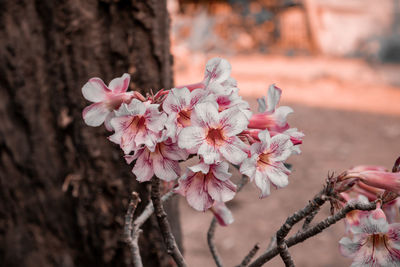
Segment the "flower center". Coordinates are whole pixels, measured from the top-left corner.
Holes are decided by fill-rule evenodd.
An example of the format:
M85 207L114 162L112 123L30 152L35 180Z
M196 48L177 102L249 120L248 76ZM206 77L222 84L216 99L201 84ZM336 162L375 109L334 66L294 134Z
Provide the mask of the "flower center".
M182 127L186 127L191 125L190 116L191 118L191 112L193 111L184 109L180 111L177 116L177 121Z
M225 143L225 137L223 133L222 129L218 128L210 128L208 131L206 139L209 144L215 146L219 146Z
M258 166L263 169L268 166L270 165L270 158L269 160L270 154L268 153L263 153L259 155L257 163Z
M146 129L146 120L144 116L135 116L130 125L132 131L136 132L136 133L147 130Z
M380 234L373 234L369 236L367 241L366 244L368 247L372 247L376 249L380 248L378 247L385 248L388 241L388 238L386 234L378 233Z

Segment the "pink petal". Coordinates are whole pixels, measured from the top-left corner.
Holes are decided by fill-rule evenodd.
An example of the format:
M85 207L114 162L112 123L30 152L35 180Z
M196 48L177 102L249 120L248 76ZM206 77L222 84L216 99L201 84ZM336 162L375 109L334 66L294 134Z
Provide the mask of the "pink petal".
M206 142L203 142L200 146L197 153L200 155L206 164L212 164L220 160L220 156L219 152L214 146L210 145Z
M239 165L243 160L247 158L247 153L246 153L240 148L244 145L242 141L236 136L234 136L229 139L225 144L220 147L220 151L224 158L233 164Z
M261 190L260 198L264 198L270 195L270 185L269 181L261 172L257 171L255 173L255 178L254 178L256 186Z
M166 98L163 103L163 110L168 113L174 112L178 113L183 109L189 105L190 101L190 91L186 88L179 89L175 88L171 89L171 90Z
M109 84L109 89L113 91L115 93L121 93L126 92L129 86L130 79L130 75L126 73L124 73L121 77L113 79Z
M190 149L199 147L201 145L205 138L205 133L203 129L203 128L192 126L182 129L178 137L178 144L180 148Z
M272 165L268 168L264 170L264 173L273 184L279 188L282 188L288 185L288 175L286 174L290 173L290 171L286 169L282 162L277 162Z
M189 204L191 206L195 209L199 211L204 211L211 207L213 203L212 199L209 195L207 191L206 185L204 183L204 175L199 173L197 173L193 178L190 185L188 187L186 191L186 197Z
M210 165L203 162L200 162L200 163L193 166L188 167L188 169L189 169L194 173L198 172L202 172L203 174L207 174L210 170Z
M212 173L215 177L216 178L222 181L226 181L227 180L232 176L232 174L228 172L229 166L230 165L226 162L221 162L221 163L214 165L213 165L211 169Z
M206 65L205 75L204 82L207 85L212 82L215 82L220 83L225 81L229 78L231 70L231 67L230 63L226 60L221 58L213 58L208 61Z
M163 157L161 154L157 153L153 153L153 162L154 172L157 177L168 182L169 181L175 180L180 174L181 169L180 169L178 161L171 160Z
M82 93L85 99L86 99L92 102L98 102L105 101L107 98L107 93L110 92L110 91L104 83L100 78L91 78L82 88Z
M82 113L83 118L86 124L90 126L95 127L99 126L103 123L110 112L105 105L101 102L97 103L92 104L84 109Z
M271 157L272 157L274 161L283 161L287 159L292 153L292 149L293 145L288 135L281 134L277 134L271 138L270 147Z
M206 103L201 103L196 105L193 112L191 117L191 121L193 126L205 127L212 126L217 126L219 117L218 110L216 103L208 102L204 102Z
M247 175L250 179L254 179L255 174L256 170L256 161L255 157L251 157L253 158L246 158L243 162L240 167L240 172L245 175Z
M342 255L346 257L349 257L353 258L360 249L361 248L363 239L360 239L360 237L356 237L354 241L347 237L343 237L339 242L339 249Z
M235 108L231 108L225 110L220 113L220 123L223 127L224 132L228 137L236 135L240 133L247 128L248 122L248 120L244 114L239 109Z
M231 212L226 206L223 202L216 202L214 206L210 209L213 213L218 222L221 226L226 226L234 222L234 220L233 216Z
M150 181L152 177L154 174L152 163L150 159L150 152L146 151L140 155L136 161L134 168L132 170L136 177L139 182Z
M231 182L230 180L222 181L218 179L210 179L207 186L209 195L215 200L219 202L225 202L231 200L235 196L236 190L236 185Z
M282 92L282 90L274 85L275 84L271 84L268 90L267 101L266 110L267 112L271 112L275 111L276 107L278 104L280 100Z

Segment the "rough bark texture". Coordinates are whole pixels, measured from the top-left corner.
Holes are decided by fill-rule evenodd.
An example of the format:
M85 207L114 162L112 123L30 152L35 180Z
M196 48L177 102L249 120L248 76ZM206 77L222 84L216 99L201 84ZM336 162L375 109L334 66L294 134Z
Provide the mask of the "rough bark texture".
M121 150L106 139L109 134L103 127L93 128L85 126L81 117L81 111L89 103L81 96L81 87L90 77L99 76L107 82L127 71L132 75L131 89L138 90L169 88L172 84L171 57L169 52L168 17L165 1L151 1L41 0L1 1L0 6L0 217L0 265L8 266L126 266L130 264L129 250L123 240L123 220L131 190L137 190L142 200L139 211L144 207L149 198L147 184L139 185L123 160ZM153 217L145 226L140 239L141 251L145 266L172 266L172 259L167 255ZM169 203L170 212L177 219L178 213L176 200ZM173 224L175 232L179 238L180 229L176 219Z

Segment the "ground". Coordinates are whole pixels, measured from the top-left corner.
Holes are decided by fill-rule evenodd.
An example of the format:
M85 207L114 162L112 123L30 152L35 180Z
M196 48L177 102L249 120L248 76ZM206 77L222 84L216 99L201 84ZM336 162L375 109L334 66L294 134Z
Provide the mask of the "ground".
M370 65L361 60L308 57L290 58L279 56L272 56L250 55L252 56L232 56L228 58L232 64L233 72L232 76L237 79L241 94L256 108L255 98L265 94L269 83L274 83L283 89L282 105L289 105L296 111L288 117L290 124L304 132L305 136L301 155L290 157L288 162L293 164L293 171L289 178L290 183L286 188L272 191L270 196L261 200L258 197L259 192L253 184L249 184L229 203L236 221L230 226L217 228L216 243L222 258L226 266L233 266L239 263L256 242L260 243L261 251L265 250L271 237L290 214L306 205L309 199L320 190L329 171L340 172L358 164L370 164L383 165L389 168L400 154L398 142L400 135L400 91L398 78L400 67L395 65ZM290 249L297 267L322 267L349 266L352 261L341 256L338 250L338 241L342 238L344 231L344 224L340 222L319 235ZM185 253L189 266L214 266L207 246L206 234L212 214L197 212L188 206L185 199L180 200ZM200 81L206 57L197 56L189 62L177 57L176 62L175 79L176 85ZM329 215L329 205L327 205L316 219L318 221ZM266 266L283 266L282 260L278 256Z

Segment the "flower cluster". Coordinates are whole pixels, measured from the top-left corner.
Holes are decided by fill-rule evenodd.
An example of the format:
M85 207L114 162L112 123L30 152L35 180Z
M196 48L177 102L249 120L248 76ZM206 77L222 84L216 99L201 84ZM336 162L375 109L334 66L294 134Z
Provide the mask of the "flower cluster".
M271 184L278 189L288 185L288 177L290 170L285 167L284 163L290 155L300 153L299 145L304 135L295 128L290 128L286 118L292 109L284 106L278 107L282 91L274 85L269 88L267 98L259 99L259 113L252 114L248 103L239 96L237 83L231 76L231 66L227 60L213 57L206 65L204 79L200 82L160 91L155 95L144 96L137 92L127 92L130 76L126 74L111 81L108 87L98 78L91 78L82 89L83 97L94 103L83 110L83 118L88 126L99 126L103 123L108 130L113 132L108 139L123 149L127 163L135 165L132 170L139 182L148 181L155 177L168 182L178 179L179 184L174 190L185 196L190 206L199 211L211 210L222 225L230 224L234 219L224 203L235 197L236 186L230 179L232 175L229 171L229 163L238 168L241 173L248 176L261 191L260 197L269 196ZM197 156L198 162L182 171L179 163L193 156Z

